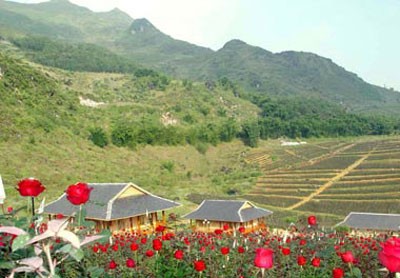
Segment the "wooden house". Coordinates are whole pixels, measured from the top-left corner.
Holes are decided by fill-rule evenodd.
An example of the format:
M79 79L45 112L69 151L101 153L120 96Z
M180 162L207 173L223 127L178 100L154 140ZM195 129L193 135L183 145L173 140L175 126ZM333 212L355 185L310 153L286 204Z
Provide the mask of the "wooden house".
M231 230L236 230L240 227L244 227L246 232L253 232L266 226L265 217L272 214L274 212L261 208L257 207L248 201L230 200L204 200L196 210L184 216L184 218L189 219L196 230L206 232L212 232L218 229L223 229L225 225Z
M344 220L336 225L334 226L346 226L355 231L364 231L368 230L381 231L391 231L396 232L400 231L400 214L371 213L361 212L351 212L346 216Z
M114 233L122 230L141 231L139 232L153 231L157 225L166 225L166 219L165 210L181 205L180 204L152 194L132 183L90 183L89 186L94 188L91 192L90 199L85 205L86 213L86 219L96 222L96 228L101 229L107 228ZM58 214L62 214L65 216L70 216L79 210L79 206L72 205L67 199L65 192L56 200L50 203L44 208L44 212L54 217Z

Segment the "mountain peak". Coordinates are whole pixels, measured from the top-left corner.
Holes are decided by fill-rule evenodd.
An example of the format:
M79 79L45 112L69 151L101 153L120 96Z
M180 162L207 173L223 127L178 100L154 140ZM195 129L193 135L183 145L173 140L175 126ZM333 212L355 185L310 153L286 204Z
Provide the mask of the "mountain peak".
M233 39L229 41L225 43L226 44L222 47L225 48L236 47L241 46L239 47L243 46L245 46L249 45L245 42L241 40L237 39Z
M131 31L133 34L138 33L142 33L147 32L145 33L152 32L159 32L157 28L156 28L145 18L139 18L141 19L136 19L132 22L131 27Z

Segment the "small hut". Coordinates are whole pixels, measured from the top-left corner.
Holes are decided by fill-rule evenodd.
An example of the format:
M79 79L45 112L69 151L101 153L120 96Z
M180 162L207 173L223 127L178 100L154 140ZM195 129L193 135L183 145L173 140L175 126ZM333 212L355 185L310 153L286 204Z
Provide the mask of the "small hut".
M195 220L195 229L199 231L208 232L212 232L217 229L221 229L228 224L229 229L236 230L240 227L244 227L246 232L251 232L259 229L265 227L265 217L272 214L273 212L265 209L256 207L255 205L248 201L230 200L204 200L196 210L184 216L185 219L190 219L192 225L193 225L192 221Z
M166 219L165 210L181 205L175 202L152 194L132 183L90 183L89 186L94 188L91 192L90 199L85 205L86 213L86 219L94 221L99 230L106 228L113 232L117 232L123 230L132 230L144 232L153 230L158 225L166 225ZM67 199L65 192L56 200L50 203L44 208L44 212L54 217L58 214L66 216L70 216L79 210L79 206L72 205Z
M400 231L400 214L371 213L361 212L351 212L346 216L344 220L336 225L334 226L346 226L353 230L366 231L364 230L387 231L391 231L396 232Z

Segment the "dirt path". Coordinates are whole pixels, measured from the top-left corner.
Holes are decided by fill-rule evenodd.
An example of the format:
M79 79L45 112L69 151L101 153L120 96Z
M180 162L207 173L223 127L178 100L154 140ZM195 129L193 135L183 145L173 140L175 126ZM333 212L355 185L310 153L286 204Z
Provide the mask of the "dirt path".
M317 190L306 197L301 201L287 208L287 210L292 210L297 208L305 204L311 200L315 197L323 192L331 186L332 186L332 184L336 182L348 174L354 169L357 167L365 160L370 156L373 151L372 149L371 151L364 155L359 159L351 165L344 169L327 182L317 189Z

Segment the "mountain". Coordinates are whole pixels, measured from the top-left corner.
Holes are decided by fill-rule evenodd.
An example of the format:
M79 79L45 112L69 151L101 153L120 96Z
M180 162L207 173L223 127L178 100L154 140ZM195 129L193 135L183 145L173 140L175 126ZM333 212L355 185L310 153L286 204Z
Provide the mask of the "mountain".
M163 33L146 19L133 19L125 13L117 9L108 12L96 13L65 0L54 0L37 4L22 4L0 0L0 36L10 40L27 35L38 35L70 43L89 43L105 48L129 60L163 72L177 78L201 81L214 81L224 78L244 88L248 92L278 97L316 97L342 106L347 111L370 114L400 115L400 93L367 83L355 74L348 71L328 59L312 53L290 51L274 53L238 40L231 40L217 51L191 44L187 42L175 39Z
M227 43L219 50L211 55L189 71L182 72L182 77L216 79L224 77L236 81L250 91L265 92L280 96L308 96L321 97L326 100L332 101L352 111L361 112L385 111L389 114L398 112L400 101L400 93L369 84L353 73L347 71L330 60L312 53L288 51L275 54L259 47L251 46L240 40L232 40ZM184 72L191 75L185 76Z

